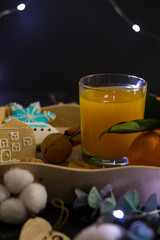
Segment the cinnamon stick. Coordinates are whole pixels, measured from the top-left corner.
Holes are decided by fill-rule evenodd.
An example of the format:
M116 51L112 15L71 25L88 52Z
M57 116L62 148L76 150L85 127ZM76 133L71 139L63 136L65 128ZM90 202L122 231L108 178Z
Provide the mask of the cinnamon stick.
M81 143L81 137L80 133L76 135L74 135L74 136L70 138L70 140L72 144L72 146L75 146Z
M64 134L64 135L68 136L68 137L72 144L72 146L75 146L81 143L80 127L81 126L76 126L71 128L70 128L65 131Z
M75 135L75 134L80 132L80 126L77 126L70 128L65 131L64 134L64 135L69 136Z

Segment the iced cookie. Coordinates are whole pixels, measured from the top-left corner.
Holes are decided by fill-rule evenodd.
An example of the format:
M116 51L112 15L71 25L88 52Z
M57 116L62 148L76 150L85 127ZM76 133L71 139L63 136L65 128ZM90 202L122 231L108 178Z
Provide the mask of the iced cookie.
M36 148L34 132L33 132L32 128L25 123L17 119L14 119L14 118L9 120L0 126L0 162L9 162L18 161L21 159L25 158L26 156L31 157L35 157L36 155Z
M15 118L24 122L28 123L35 122L39 122L48 123L48 121L52 119L52 120L57 116L53 113L48 111L40 112L40 104L39 102L35 102L31 104L26 108L23 108L23 106L19 104L15 103L14 103L11 105L12 115L11 115L5 120L7 121L8 119Z
M48 121L52 119L52 120L57 116L53 113L48 111L40 112L40 104L39 102L35 102L31 104L26 108L25 109L22 105L15 103L14 102L11 106L12 115L9 116L5 121L6 121L9 119L15 118L24 122L28 124L34 131L36 143L37 147L38 147L46 136L52 133L55 133L60 132L49 124L48 125Z
M29 123L29 126L32 127L33 130L35 135L36 142L37 148L40 145L45 138L46 137L51 134L54 133L59 133L59 131L54 127L46 123L34 122L36 123Z

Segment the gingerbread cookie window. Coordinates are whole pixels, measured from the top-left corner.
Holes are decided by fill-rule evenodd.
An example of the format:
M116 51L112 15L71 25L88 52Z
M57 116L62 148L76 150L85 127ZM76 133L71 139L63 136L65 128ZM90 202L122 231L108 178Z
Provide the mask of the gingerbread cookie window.
M20 152L21 148L20 150L20 143L12 143L12 152Z
M0 162L10 161L11 159L11 150L9 149L2 149L0 152Z
M26 146L31 146L32 144L32 138L30 137L24 137L23 140L23 144L26 148Z
M19 132L10 132L10 136L11 140L18 140L19 138Z
M8 147L8 139L7 138L3 138L1 139L0 140L0 148L4 148Z

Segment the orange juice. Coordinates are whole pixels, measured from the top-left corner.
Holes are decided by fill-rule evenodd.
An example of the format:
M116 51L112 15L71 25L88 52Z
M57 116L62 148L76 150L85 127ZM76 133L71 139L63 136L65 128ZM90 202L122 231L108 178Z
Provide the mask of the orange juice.
M112 87L102 88L89 89L85 88L80 92L80 102L81 124L82 151L89 155L114 159L115 158L127 157L127 151L130 145L137 135L139 133L125 134L110 134L108 133L103 135L100 141L99 136L103 131L120 122L138 119L143 119L144 117L145 101L146 89L131 89L123 87Z

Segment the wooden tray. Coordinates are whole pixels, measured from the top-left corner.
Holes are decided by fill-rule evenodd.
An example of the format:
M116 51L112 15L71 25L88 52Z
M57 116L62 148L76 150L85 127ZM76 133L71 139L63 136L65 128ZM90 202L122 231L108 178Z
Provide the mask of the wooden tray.
M86 191L90 190L91 186L95 186L99 189L109 183L113 185L113 191L117 197L121 196L124 192L130 189L135 189L139 192L140 196L140 200L142 203L153 193L157 193L158 197L160 197L160 168L153 167L139 166L131 166L124 167L105 169L79 169L66 167L57 165L33 163L0 163L0 177L2 177L5 171L12 167L19 167L30 170L35 176L35 178L43 178L42 183L46 186L48 193L48 202L54 197L58 197L68 203L72 203L76 197L75 192L75 188L80 188ZM79 106L77 105L63 104L61 105L55 105L46 107L41 109L44 110L52 111L57 114L56 120L50 123L59 129L63 133L65 129L70 127L80 125ZM77 157L81 160L80 147L73 151L71 156L71 160L75 158L75 152ZM1 121L5 116L6 112L6 107L0 107L0 117Z
M0 176L2 177L3 173L7 170L12 167L18 167L29 170L34 174L35 178L43 178L42 184L46 186L48 194L48 202L54 197L59 197L67 203L72 203L76 197L75 192L75 188L80 188L87 192L92 186L96 186L99 190L100 189L107 184L112 184L115 196L119 197L126 191L131 189L135 189L139 192L140 198L140 202L142 203L153 193L157 193L158 197L160 197L160 184L159 186L160 178L160 168L142 166L122 167L106 169L77 169L64 167L55 165L45 164L23 163L15 163L11 164L1 164L0 169Z

